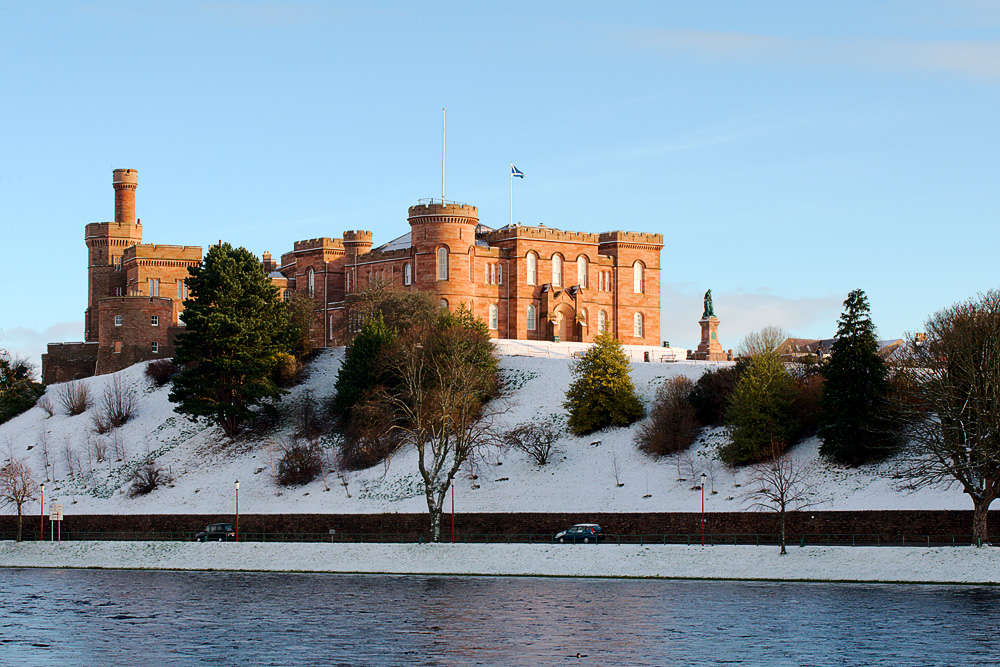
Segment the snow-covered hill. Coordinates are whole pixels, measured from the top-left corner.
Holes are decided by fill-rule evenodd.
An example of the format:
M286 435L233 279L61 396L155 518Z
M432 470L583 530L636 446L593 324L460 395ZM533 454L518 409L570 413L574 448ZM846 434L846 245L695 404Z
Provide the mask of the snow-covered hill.
M97 461L86 453L95 436L89 413L71 417L58 412L50 418L39 406L0 426L0 457L25 456L41 480L40 434L45 433L54 470L46 489L46 502L62 502L68 514L157 513L209 513L230 511L235 500L234 481L239 479L241 513L357 513L426 511L413 451L403 451L388 465L348 474L346 488L334 473L303 487L283 488L276 486L273 475L282 442L293 430L289 424L266 436L229 443L217 428L193 423L173 411L166 388L155 388L145 376L144 363L117 374L140 392L138 416L118 430L127 455L123 461ZM577 512L700 511L701 493L691 488L702 471L711 476L705 501L707 511L737 511L746 509L747 470L730 472L714 458L714 443L725 436L720 431L708 432L680 462L680 476L677 458L651 459L634 447L635 428L613 429L585 437L564 436L555 460L542 467L532 464L522 452L509 451L497 461L476 463L476 481L465 471L456 482L455 511L500 512ZM810 440L795 447L788 455L817 463L811 482L820 503L815 509L971 509L971 504L959 490L925 490L911 495L895 490L886 464L846 470L818 461L818 441ZM571 360L502 356L501 366L514 380L509 410L498 425L505 430L526 421L561 413ZM291 406L309 391L320 401L331 395L343 350L325 350L311 363L306 380L282 401ZM702 362L681 362L670 364L637 363L632 366L632 378L647 405L659 384L679 374L695 379L710 365ZM142 498L128 498L129 476L137 461L151 452L174 479L173 483ZM112 375L86 379L92 397L99 398ZM79 458L84 475L67 476L66 447ZM61 385L52 385L46 392L54 403Z

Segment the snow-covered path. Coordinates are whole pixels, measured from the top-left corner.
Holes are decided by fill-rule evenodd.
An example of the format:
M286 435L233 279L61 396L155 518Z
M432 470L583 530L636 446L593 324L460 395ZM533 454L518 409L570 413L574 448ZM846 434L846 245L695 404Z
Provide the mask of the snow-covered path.
M542 545L239 543L126 542L73 542L56 543L0 542L0 567L95 568L426 574L735 579L769 580L956 583L1000 584L1000 549L965 547L923 548L790 546L787 556L779 556L777 547L653 545Z

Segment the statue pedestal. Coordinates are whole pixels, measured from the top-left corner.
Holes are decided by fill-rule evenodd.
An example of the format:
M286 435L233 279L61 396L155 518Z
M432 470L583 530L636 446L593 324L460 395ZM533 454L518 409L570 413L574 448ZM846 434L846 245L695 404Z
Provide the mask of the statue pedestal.
M718 340L717 334L720 321L716 316L710 316L699 321L701 328L701 341L696 350L691 356L692 359L714 361L725 361L729 360L729 356L723 349Z

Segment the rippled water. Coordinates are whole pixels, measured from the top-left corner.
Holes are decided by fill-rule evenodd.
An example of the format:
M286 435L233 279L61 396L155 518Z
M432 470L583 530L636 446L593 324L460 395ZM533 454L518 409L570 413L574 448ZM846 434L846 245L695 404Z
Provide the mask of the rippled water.
M0 665L537 665L568 664L595 665L942 665L997 664L1000 589L985 587L699 582L630 580L212 573L0 569Z

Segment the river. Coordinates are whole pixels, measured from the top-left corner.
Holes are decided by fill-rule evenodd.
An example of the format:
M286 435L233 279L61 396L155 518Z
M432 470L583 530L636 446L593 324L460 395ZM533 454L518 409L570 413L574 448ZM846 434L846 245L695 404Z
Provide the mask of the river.
M5 666L218 665L606 665L940 665L995 664L1000 646L1000 588L972 586L824 584L503 577L410 576L84 570L0 569L0 664Z

